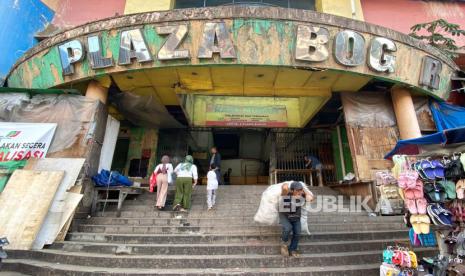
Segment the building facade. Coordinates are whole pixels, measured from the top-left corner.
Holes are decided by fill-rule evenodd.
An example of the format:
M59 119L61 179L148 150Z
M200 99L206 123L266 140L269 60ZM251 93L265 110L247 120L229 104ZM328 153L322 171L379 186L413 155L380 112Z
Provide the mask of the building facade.
M465 4L400 0L387 2L362 0L212 1L142 1L136 0L88 1L53 0L41 2L55 13L50 24L37 35L42 40L15 62L6 78L7 87L14 88L47 89L51 88L70 89L88 97L100 100L106 107L110 115L121 123L112 167L134 177L146 177L161 155L169 154L178 162L186 154L193 154L204 174L208 168L208 150L216 144L225 157L224 169L231 168L235 184L269 183L268 176L276 170L285 170L282 179L301 177L294 172L303 168L303 156L313 155L322 161L324 183L336 183L351 171L360 180L371 180L375 171L388 168L391 164L383 158L399 139L414 138L435 130L428 107L428 100L449 100L453 87L452 80L460 69L456 62L434 48L407 35L410 25L442 18L464 25ZM400 13L398 7L406 7Z

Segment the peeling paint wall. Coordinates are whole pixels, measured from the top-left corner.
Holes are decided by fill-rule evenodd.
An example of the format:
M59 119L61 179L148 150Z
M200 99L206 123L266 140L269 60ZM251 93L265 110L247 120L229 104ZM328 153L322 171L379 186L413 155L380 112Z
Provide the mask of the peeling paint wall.
M54 12L39 0L2 0L1 4L0 13L0 84L2 84L4 78L14 63L29 49L38 42L34 37L35 33L44 29L47 24L53 19Z

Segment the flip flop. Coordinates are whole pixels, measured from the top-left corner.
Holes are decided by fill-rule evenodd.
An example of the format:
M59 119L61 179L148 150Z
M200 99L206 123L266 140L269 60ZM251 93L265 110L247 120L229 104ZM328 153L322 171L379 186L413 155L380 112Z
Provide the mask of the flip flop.
M416 201L416 205L418 213L419 214L426 215L427 213L427 202L425 198L417 198Z
M417 221L420 221L420 228L421 234L429 234L430 230L430 224L431 222L428 216L426 215L419 215L417 219Z
M410 213L414 215L418 214L418 211L415 200L413 199L406 199L405 202L406 206Z
M411 267L411 261L410 256L408 252L409 251L402 251L403 257L403 261L401 266L406 267Z
M414 189L415 197L416 198L424 198L423 183L419 178L416 182L416 185Z
M398 189L398 193L401 199L404 200L405 200L405 193L403 189L399 188Z
M392 260L392 263L396 265L401 265L403 262L404 254L399 250L395 250L394 253Z
M446 193L447 199L452 200L456 199L457 197L456 189L456 185L454 182L446 180L442 180L438 182L444 189Z
M458 199L462 199L464 198L465 186L465 180L463 179L462 179L458 181L456 185L456 191L457 197ZM461 155L464 156L465 156L465 154Z
M416 254L412 251L407 252L409 253L411 262L410 268L411 267L415 269L418 267L418 262Z
M410 242L412 246L421 246L421 244L420 240L418 236L419 235L415 233L413 229L414 228L410 228L409 232L409 236Z
M465 153L462 153L460 156L460 162L462 163L462 167L463 167L465 173Z
M427 178L427 179L434 180L436 179L436 177L434 173L434 170L435 168L431 162L427 160L424 160L420 162L420 166L421 170Z
M413 229L415 234L421 234L422 232L421 225L422 223L419 217L419 215L412 215L410 219L410 222L412 226L412 230Z
M406 199L414 200L416 198L415 195L415 190L413 189L406 189L405 188L404 193Z
M392 264L392 258L394 253L391 249L387 249L383 251L383 262L388 264Z
M438 178L443 179L445 177L444 170L444 165L438 160L437 160L430 161L434 167L434 168L433 172L437 179Z

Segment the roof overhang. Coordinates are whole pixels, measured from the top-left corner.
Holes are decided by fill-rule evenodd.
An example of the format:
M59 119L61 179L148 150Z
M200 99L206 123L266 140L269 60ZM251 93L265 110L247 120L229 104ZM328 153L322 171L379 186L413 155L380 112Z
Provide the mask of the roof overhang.
M12 87L37 88L68 87L88 80L112 76L122 90L149 89L175 93L196 93L220 95L265 96L279 96L326 95L328 91L356 91L373 78L410 87L414 90L441 99L447 99L451 86L450 79L458 68L453 61L434 48L404 34L379 26L351 19L311 11L266 7L252 7L235 6L229 7L190 9L143 13L106 19L90 23L61 32L43 41L29 51L15 64L8 77L8 85Z

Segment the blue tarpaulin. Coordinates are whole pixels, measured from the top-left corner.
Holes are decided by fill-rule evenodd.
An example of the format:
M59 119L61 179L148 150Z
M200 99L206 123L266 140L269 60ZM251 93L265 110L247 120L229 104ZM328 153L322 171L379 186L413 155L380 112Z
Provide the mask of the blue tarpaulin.
M442 131L448 129L463 127L465 126L465 108L458 106L449 104L445 102L431 101L430 106L431 112L438 131Z
M443 130L434 134L428 135L418 138L402 140L398 141L394 149L385 156L385 159L390 159L393 155L397 154L416 155L420 153L422 146L431 145L440 145L444 146L447 145L465 143L465 126L460 128L456 128Z
M440 102L431 100L430 105L432 116L438 130L438 132L434 134L423 136L419 138L403 140L398 141L394 149L385 156L385 159L390 159L393 155L397 154L416 155L420 153L422 146L433 145L445 145L465 143L465 108L458 106L449 104L445 102Z

